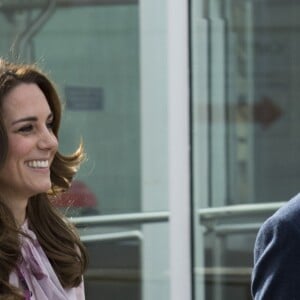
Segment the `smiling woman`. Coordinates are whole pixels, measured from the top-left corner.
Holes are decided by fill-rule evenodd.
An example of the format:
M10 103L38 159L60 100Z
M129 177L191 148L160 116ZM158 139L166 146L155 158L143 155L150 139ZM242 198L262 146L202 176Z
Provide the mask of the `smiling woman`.
M26 208L28 200L33 195L47 191L51 188L50 171L50 166L57 151L58 143L52 129L53 116L45 96L36 84L21 83L6 95L2 100L3 123L7 132L9 150L4 164L0 171L0 190L6 204L12 211L16 220L19 224L23 224L26 216ZM19 208L22 203L23 209L19 211Z
M75 229L60 213L52 204L51 198L68 189L77 170L84 157L82 144L73 155L65 156L58 152L58 142L57 138L61 114L60 100L53 84L36 66L13 64L0 59L0 141L1 145L0 156L0 295L12 299L84 299L83 274L86 268L87 261L86 252Z

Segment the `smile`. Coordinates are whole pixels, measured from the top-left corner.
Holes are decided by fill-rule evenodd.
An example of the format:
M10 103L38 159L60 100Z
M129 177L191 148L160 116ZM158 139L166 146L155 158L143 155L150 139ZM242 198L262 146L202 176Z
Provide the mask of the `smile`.
M31 168L45 168L49 167L49 161L47 160L35 160L27 162L27 165Z

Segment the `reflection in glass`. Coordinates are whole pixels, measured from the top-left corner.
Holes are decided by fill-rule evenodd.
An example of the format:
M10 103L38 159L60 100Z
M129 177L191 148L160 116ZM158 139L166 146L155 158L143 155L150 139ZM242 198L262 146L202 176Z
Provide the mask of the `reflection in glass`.
M9 59L28 62L36 62L47 71L56 83L65 104L59 140L61 151L69 154L80 142L77 137L81 135L87 155L87 159L68 192L54 201L68 216L81 217L133 212L139 212L141 208L140 165L139 43L139 26L137 1L70 1L64 0L50 1L43 0L24 1L10 0L0 2L0 24L1 32L0 55ZM141 224L92 226L88 223L80 228L81 236L86 244L90 257L90 264L85 279L87 299L117 299L140 300L142 283L141 244Z
M299 91L298 50L300 43L298 31L299 23L299 6L293 1L287 1L193 0L192 5L192 23L193 125L194 201L197 214L195 225L195 239L196 289L197 299L250 299L250 279L252 264L252 251L257 230L264 219L299 190L299 147L298 95Z

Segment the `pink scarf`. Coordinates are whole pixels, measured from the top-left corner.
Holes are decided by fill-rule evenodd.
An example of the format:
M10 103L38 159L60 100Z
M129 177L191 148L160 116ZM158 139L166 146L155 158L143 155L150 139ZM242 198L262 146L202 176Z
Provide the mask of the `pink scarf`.
M28 223L27 221L22 225L22 229L31 239L21 235L21 244L22 260L18 267L18 270L10 274L10 283L16 286L24 288L24 295L26 300L46 300L50 299L63 300L85 300L83 281L81 285L76 288L64 289L60 283L45 253L40 245L34 232L28 228Z

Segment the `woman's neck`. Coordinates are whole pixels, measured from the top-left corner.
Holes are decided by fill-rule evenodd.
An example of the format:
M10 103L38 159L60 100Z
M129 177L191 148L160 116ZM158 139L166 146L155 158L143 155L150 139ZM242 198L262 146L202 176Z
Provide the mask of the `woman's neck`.
M28 199L14 199L14 200L8 197L9 198L4 198L4 201L6 205L11 211L15 219L17 225L20 226L25 222L26 217L26 213L28 201Z

